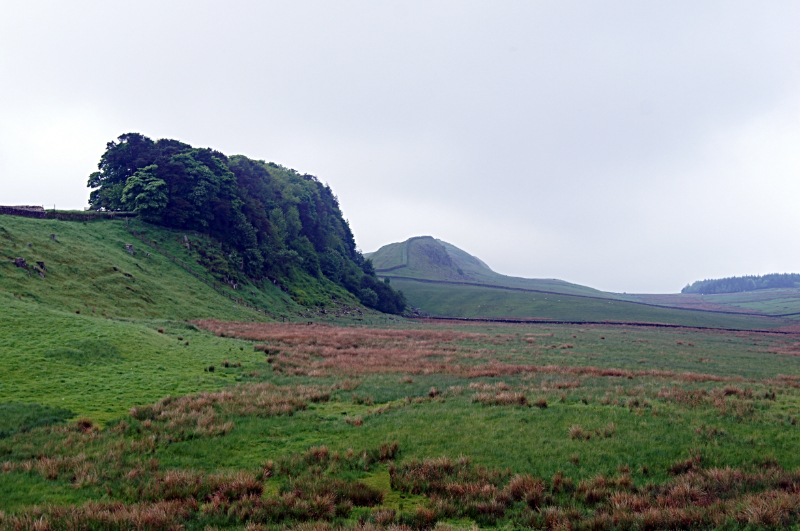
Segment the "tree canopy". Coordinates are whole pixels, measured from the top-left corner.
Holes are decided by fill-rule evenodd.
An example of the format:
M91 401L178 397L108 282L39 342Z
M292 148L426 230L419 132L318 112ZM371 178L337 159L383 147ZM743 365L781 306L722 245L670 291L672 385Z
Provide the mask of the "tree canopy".
M250 278L257 279L267 277L289 279L299 273L318 279L326 278L351 292L365 305L389 313L401 313L405 308L405 297L388 284L378 280L371 263L357 250L353 234L339 207L338 199L328 185L320 183L316 177L274 164L239 155L229 156L208 148L195 148L178 140L162 139L156 141L137 133L127 133L108 143L98 165L98 170L89 177L88 186L92 188L89 203L93 210L125 210L139 212L144 219L155 224L201 232L214 238L231 249L229 255L240 260L239 269Z
M681 293L709 294L732 293L777 288L792 288L797 287L800 282L800 274L793 274L785 273L783 274L769 274L761 276L753 276L731 277L719 279L708 279L701 281L697 281L683 288Z

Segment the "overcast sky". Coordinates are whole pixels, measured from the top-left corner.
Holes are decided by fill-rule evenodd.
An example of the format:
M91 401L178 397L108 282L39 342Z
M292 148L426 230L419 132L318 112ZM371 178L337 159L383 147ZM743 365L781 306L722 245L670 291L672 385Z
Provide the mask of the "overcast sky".
M126 132L179 139L194 145L276 162L316 176L333 187L363 252L417 235L433 235L480 257L498 272L517 276L562 279L614 292L677 292L690 281L713 277L800 270L800 2L670 1L375 2L149 1L0 1L0 204L31 204L83 209L89 194L85 184L109 141Z

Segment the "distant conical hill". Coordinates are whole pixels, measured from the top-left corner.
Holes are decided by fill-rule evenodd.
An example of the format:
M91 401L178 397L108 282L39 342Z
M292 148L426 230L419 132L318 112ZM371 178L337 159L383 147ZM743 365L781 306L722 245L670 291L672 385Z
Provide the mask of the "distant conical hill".
M432 316L465 318L566 320L573 322L594 322L655 323L672 325L750 329L783 326L788 321L760 315L749 309L722 305L710 306L688 295L660 296L615 294L555 279L528 279L503 275L494 271L482 260L447 242L428 236L422 236L383 246L375 252L363 255L371 260L377 276L389 280L391 286L402 291L411 306Z
M554 279L528 279L503 275L495 272L482 260L447 242L429 236L411 237L403 242L389 244L382 247L377 251L366 255L372 262L378 275L382 277L453 283L463 283L559 293L601 297L606 297L610 295L595 289Z

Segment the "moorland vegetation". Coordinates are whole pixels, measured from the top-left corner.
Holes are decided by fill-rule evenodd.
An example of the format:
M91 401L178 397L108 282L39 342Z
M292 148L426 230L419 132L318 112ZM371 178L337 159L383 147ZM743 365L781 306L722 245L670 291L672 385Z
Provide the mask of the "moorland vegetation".
M72 403L76 420L65 422L53 408L19 406L0 411L9 424L26 415L27 427L0 437L0 491L4 492L0 529L206 529L355 528L364 530L493 527L552 529L731 529L785 527L800 522L800 459L794 449L800 441L796 410L800 397L796 339L779 334L535 325L465 325L454 323L401 323L379 329L299 323L266 323L195 320L189 329L172 328L152 334L174 340L177 333L203 343L215 369L232 381L217 388L143 402L101 424L85 415L90 405ZM195 371L210 370L209 358L196 361Z

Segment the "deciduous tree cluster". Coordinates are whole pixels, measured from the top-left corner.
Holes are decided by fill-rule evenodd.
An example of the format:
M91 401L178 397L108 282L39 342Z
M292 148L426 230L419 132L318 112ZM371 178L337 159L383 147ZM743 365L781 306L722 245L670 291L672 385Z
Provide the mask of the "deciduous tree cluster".
M296 274L306 274L318 279L326 278L354 294L365 305L389 313L401 313L406 305L404 295L377 279L371 263L357 250L353 234L339 207L338 200L329 186L321 183L317 178L274 163L251 159L242 155L228 156L209 148L195 148L185 143L170 139L153 140L138 133L126 133L108 144L95 172L89 177L90 207L95 210L125 210L139 212L143 219L155 224L201 232L221 242L240 260L239 269L251 278L273 277L291 280Z

